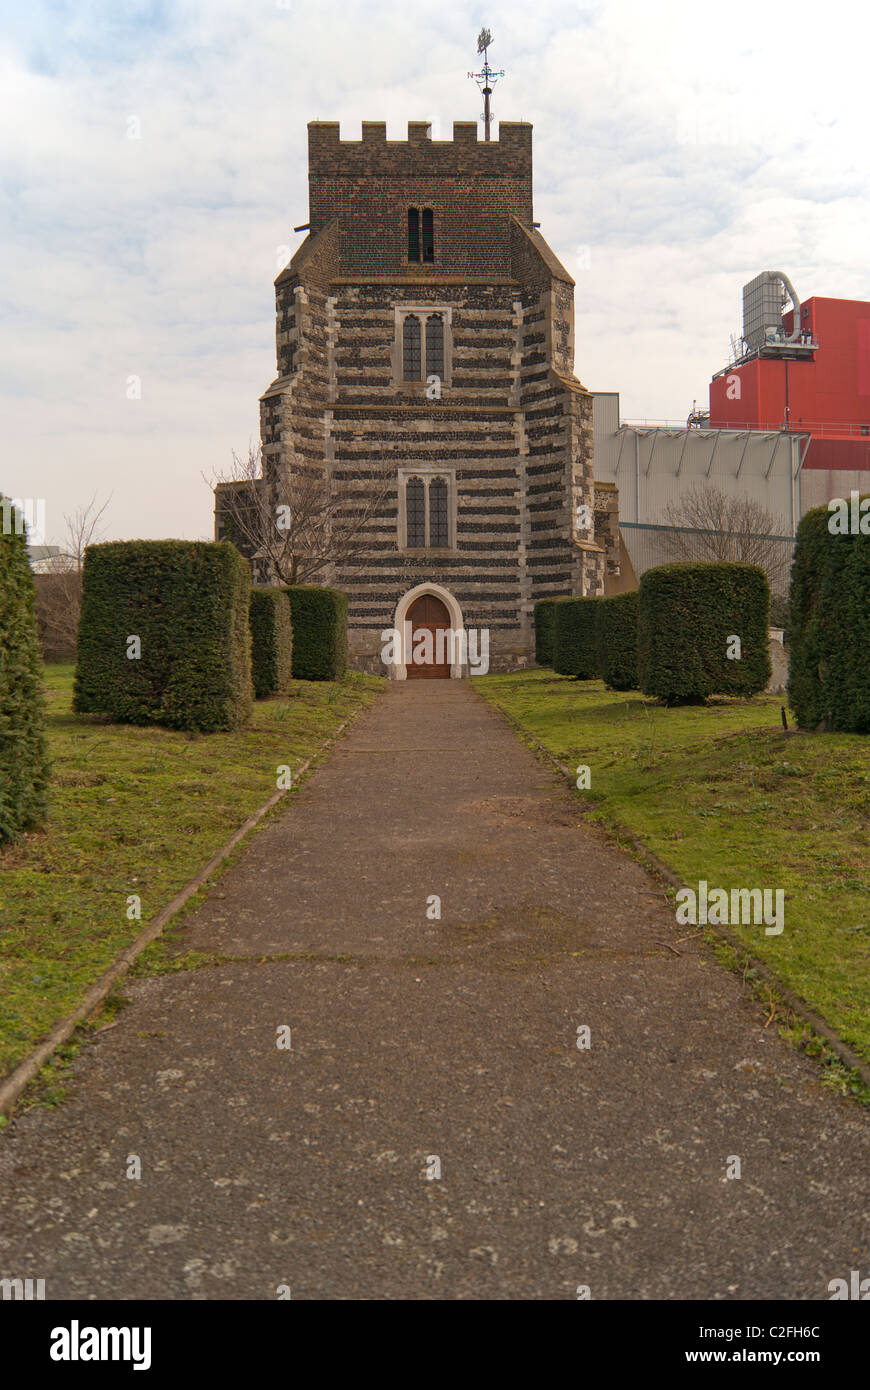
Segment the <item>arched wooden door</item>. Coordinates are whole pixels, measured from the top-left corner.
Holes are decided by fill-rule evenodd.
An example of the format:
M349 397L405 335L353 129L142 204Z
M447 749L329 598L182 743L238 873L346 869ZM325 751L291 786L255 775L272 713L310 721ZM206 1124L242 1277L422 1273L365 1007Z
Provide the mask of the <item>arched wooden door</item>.
M424 594L411 605L406 618L411 624L411 644L406 656L406 674L408 679L437 679L450 678L450 642L446 635L441 640L441 648L439 652L438 631L450 629L450 617L446 605L434 595ZM431 662L412 661L413 652L432 656ZM423 629L431 634L431 640L415 635Z

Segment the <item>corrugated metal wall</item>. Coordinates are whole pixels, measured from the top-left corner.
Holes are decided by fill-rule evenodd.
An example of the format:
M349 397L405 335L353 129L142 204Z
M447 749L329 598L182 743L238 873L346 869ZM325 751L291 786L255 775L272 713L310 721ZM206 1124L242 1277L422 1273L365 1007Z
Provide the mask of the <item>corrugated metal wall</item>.
M862 470L850 471L812 468L806 468L800 473L802 514L813 507L825 504L832 499L849 499L851 490L855 490L862 494L870 494L870 471Z
M801 514L797 480L793 479L800 459L801 437L779 433L753 432L642 425L619 425L618 396L614 393L594 394L595 478L618 485L621 521L644 525L666 523L665 509L698 485L711 484L727 494L754 499L777 519L780 535L792 536Z
M790 566L794 545L792 538L800 517L809 504L802 499L799 465L806 438L779 432L754 432L620 423L618 393L594 393L595 479L615 483L619 489L619 514L621 534L637 577L650 568L677 559L667 541L675 529L667 524L666 509L695 489L710 484L728 496L753 499L777 520L778 537L771 542L773 556Z
M674 562L680 556L675 556L668 543L670 537L677 528L651 525L638 525L628 522L620 521L620 531L638 579L647 569ZM785 593L787 586L787 574L793 557L794 541L789 538L776 538L769 542L771 570L776 570L779 582L771 582L774 592Z

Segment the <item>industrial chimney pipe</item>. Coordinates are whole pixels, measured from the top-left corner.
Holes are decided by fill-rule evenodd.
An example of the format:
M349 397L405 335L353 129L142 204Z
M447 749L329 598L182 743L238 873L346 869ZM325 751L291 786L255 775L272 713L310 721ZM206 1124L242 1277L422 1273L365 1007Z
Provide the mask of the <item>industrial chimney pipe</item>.
M784 341L789 342L797 341L801 332L801 305L790 279L785 273L769 271L765 273L780 280L791 300L794 312L793 325L793 333Z

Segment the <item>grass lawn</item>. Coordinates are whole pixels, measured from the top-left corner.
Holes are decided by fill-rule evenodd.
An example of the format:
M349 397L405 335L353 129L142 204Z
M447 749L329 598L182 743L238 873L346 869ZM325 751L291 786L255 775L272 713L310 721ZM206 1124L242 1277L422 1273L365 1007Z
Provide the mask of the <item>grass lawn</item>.
M0 851L0 1076L6 1073L70 1010L145 924L276 789L277 767L285 763L294 771L350 715L373 700L384 682L354 673L341 683L295 681L288 697L257 702L251 727L239 733L188 734L157 728L110 724L95 716L75 716L71 710L73 665L46 666L49 745L53 766L49 820L45 828ZM142 921L126 919L127 897L140 895Z
M590 802L590 817L613 829L628 828L692 888L703 878L712 887L785 889L784 931L767 937L762 926L735 926L731 930L864 1058L870 1061L870 738L855 735L784 733L780 716L781 697L764 695L750 701L714 697L703 707L663 708L636 692L610 693L600 681L579 682L543 669L477 678L473 684L485 697L523 723L557 759L574 769L585 763L591 770L591 789L576 793Z

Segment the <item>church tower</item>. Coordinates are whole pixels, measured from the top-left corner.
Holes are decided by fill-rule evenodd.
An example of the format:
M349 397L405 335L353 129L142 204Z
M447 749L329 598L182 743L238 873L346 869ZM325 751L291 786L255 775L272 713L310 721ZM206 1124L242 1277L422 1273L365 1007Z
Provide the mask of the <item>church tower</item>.
M502 672L534 663L533 605L544 596L604 593L605 571L617 572L615 488L602 493L597 511L593 478L591 396L574 375L573 281L532 221L532 126L502 121L496 139L479 140L475 122L455 122L451 140L433 140L426 122L409 122L407 141L387 140L385 122L363 122L361 140L341 140L338 122L311 122L308 127L310 213L307 238L276 281L278 374L261 399L263 477L303 472L338 487L350 510L365 512L365 553L346 564L339 551L318 579L348 593L350 665L400 679L418 672L400 658L386 671L381 658L386 628L411 633L415 623L489 632L489 669ZM426 675L465 674L449 661Z

